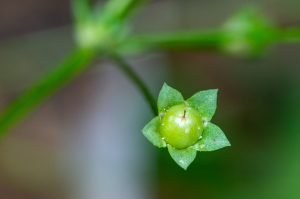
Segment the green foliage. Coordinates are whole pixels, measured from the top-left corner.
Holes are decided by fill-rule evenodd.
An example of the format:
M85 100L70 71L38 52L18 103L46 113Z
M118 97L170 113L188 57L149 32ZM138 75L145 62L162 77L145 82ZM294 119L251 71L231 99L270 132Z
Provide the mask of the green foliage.
M231 146L231 144L230 144L222 130L217 126L211 123L207 123L209 124L205 127L202 138L194 146L195 149L199 151L213 151L227 146Z
M171 107L179 104L183 104L184 102L184 100L182 94L178 91L170 87L165 83L164 84L161 91L160 92L158 98L158 110L159 114L163 113Z
M217 95L218 89L212 89L214 90L201 91L197 93L187 100L187 104L189 105L199 112L199 113L206 121L210 121L213 116L215 112L217 107L216 102L217 104Z
M165 147L166 145L166 144L162 138L161 134L159 132L160 121L160 117L158 116L157 116L148 123L142 130L142 132L147 139L153 144L158 147Z
M178 165L185 169L189 166L196 156L196 150L201 151L212 151L231 145L220 128L215 125L208 122L214 114L216 109L217 89L198 92L187 100L186 105L180 92L170 87L165 82L159 94L158 103L160 114L160 116L156 117L147 124L142 131L146 138L153 144L160 147L167 145L170 155Z
M197 152L194 148L190 148L184 149L179 150L175 148L170 145L168 145L168 150L171 156L177 164L181 167L186 170L189 165L193 162L196 156Z

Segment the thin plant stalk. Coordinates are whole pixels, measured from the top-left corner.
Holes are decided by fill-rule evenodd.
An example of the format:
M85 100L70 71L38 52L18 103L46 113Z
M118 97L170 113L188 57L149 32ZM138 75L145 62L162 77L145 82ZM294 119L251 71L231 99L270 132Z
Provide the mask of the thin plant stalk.
M149 104L150 108L151 106L152 111L155 116L158 115L157 105L155 100L146 85L142 80L134 71L131 67L122 57L115 53L109 53L109 57L118 67L134 84L142 93Z
M62 63L58 65L56 70L40 80L22 94L3 111L0 116L0 139L2 139L6 132L27 115L38 105L46 99L52 94L67 83L83 72L89 66L95 55L92 51L88 50L74 50Z

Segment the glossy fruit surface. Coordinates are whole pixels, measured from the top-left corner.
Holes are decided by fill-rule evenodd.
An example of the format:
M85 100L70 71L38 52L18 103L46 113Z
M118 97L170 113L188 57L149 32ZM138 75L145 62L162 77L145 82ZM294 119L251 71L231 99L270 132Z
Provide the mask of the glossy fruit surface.
M182 149L191 146L197 142L201 137L203 131L203 127L202 118L198 112L194 109L186 105L182 104L183 105L176 105L168 109L166 113L162 119L160 125L160 133L168 145L169 144L178 149Z

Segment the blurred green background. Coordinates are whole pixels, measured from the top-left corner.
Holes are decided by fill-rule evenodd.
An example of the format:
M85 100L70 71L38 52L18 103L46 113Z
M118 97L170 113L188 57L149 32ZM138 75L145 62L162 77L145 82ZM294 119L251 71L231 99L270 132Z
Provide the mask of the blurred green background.
M232 146L213 152L200 152L186 171L180 168L171 158L167 150L154 147L140 132L143 127L152 117L150 109L134 85L106 60L102 60L43 104L0 142L0 198L48 199L83 198L88 199L107 198L140 199L144 198L177 199L185 198L198 199L282 198L295 199L300 198L300 154L299 150L300 134L300 96L299 92L300 84L300 45L291 43L271 46L264 57L257 59L239 59L216 52L191 50L173 51L153 51L126 57L150 88L156 98L164 82L180 91L186 99L195 93L202 90L218 88L218 109L212 121L223 129ZM69 1L1 0L0 5L0 102L1 110L22 91L47 72L74 47ZM137 33L188 30L218 27L230 16L247 6L256 6L279 27L300 26L300 2L293 0L275 0L247 1L225 0L221 1L193 0L159 0L150 2L134 19L133 30Z

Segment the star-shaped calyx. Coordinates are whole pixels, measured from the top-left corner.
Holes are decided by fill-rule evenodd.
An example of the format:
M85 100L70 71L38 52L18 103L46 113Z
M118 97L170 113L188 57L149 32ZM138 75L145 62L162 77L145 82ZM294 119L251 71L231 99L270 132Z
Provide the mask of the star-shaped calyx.
M230 144L222 130L217 126L211 123L210 121L216 110L217 89L202 91L197 93L185 101L180 92L170 87L165 83L159 94L158 101L158 111L159 115L151 120L142 130L142 132L147 139L153 144L158 147L168 147L168 150L171 156L178 165L185 169L189 166L196 156L197 151L213 151L230 145Z

